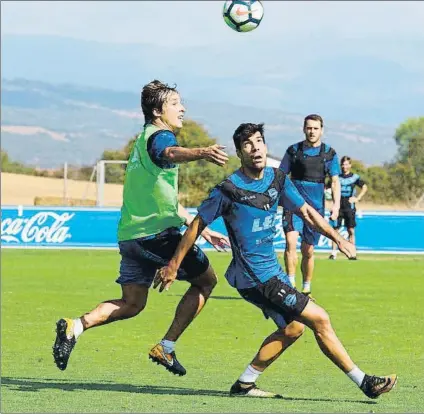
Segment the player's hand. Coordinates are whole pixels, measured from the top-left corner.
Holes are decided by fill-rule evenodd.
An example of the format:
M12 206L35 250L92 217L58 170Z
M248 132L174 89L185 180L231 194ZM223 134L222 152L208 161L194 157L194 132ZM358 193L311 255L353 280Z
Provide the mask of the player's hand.
M224 166L228 160L229 159L228 155L222 150L226 147L218 144L216 144L205 148L205 154L204 159L219 166Z
M340 238L337 242L338 247L341 252L348 258L356 257L356 247L351 243L345 239L344 238Z
M207 228L205 228L201 234L205 239L208 242L218 251L220 252L224 252L226 251L226 247L230 247L230 243L228 237L227 237L222 234L218 232L216 232Z
M357 197L355 197L353 196L349 198L349 203L356 203L360 201Z
M167 291L175 280L177 276L177 270L174 269L169 266L165 266L157 270L155 277L153 281L153 287L155 290L160 283L161 285L159 289L159 292L161 292L165 289Z
M331 212L330 219L334 221L338 219L339 213L339 208L334 208L334 206Z

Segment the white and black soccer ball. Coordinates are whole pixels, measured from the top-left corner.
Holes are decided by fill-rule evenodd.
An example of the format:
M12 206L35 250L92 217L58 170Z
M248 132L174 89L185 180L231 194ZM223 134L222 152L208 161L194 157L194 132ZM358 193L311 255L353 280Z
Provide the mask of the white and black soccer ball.
M261 22L264 14L264 10L261 1L257 0L235 0L231 1L226 1L223 10L223 18L227 25L234 30L240 32L248 32L257 28Z

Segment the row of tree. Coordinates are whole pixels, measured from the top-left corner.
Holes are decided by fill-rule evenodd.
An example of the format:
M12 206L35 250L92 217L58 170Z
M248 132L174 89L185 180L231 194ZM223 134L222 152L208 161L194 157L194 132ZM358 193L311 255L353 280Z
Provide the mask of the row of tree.
M353 170L359 174L367 182L369 190L366 197L368 201L385 204L402 203L413 205L424 195L424 117L407 119L396 131L394 137L398 150L395 160L382 166L373 166L367 167L359 160L353 160ZM203 160L181 165L179 177L181 203L185 205L198 205L207 195L210 189L239 167L239 158L232 156L225 167L221 168ZM202 126L193 121L186 121L184 127L178 134L179 145L186 147L203 147L215 144L215 139L211 138ZM63 169L53 170L40 170L10 160L6 152L1 151L1 163L3 172L9 172L63 178ZM136 137L133 137L122 150L105 150L100 159L109 160L127 160ZM106 166L106 182L113 183L122 183L125 175L125 165L115 164L110 164ZM68 169L68 178L83 180L88 180L92 172L92 166L77 167L71 165Z

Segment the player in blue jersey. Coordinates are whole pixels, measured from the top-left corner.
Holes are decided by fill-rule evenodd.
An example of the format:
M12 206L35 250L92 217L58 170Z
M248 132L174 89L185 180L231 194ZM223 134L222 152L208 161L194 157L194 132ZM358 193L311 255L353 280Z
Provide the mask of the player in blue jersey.
M352 379L368 397L375 398L393 388L397 380L397 375L384 377L368 376L354 364L333 330L328 314L304 294L292 287L278 260L273 243L276 230L275 222L278 204L282 203L286 209L296 212L305 222L336 242L342 252L349 257L356 255L354 246L338 234L313 207L307 204L286 174L279 169L266 167L267 150L264 137L263 124L240 124L235 132L233 138L242 167L213 189L209 197L199 207L198 214L187 230L168 265L157 272L154 282L154 289L160 285L159 291L168 290L176 278L178 270L186 254L207 224L222 216L229 235L233 257L225 276L231 286L237 289L243 298L261 309L266 318L272 318L278 329L266 339L254 359L231 388L230 396L281 398L278 394L261 390L256 385L257 377L286 349L302 335L305 325L312 329L320 348L329 359Z
M340 169L337 155L334 149L321 142L323 131L323 119L318 115L313 114L305 117L303 129L305 140L290 146L287 150L280 165L280 169L291 177L293 183L306 202L324 216L324 203L325 179L327 175L331 177L331 183L333 203L331 218L335 220L338 216L340 204L340 186L339 179ZM295 281L296 268L298 259L296 250L299 233L301 237L301 270L303 278L303 293L310 295L314 266L314 246L319 242L320 234L299 216L286 208L283 217L283 228L286 239L286 246L284 255L286 270L292 286L296 286Z
M351 158L347 156L343 156L341 159L341 167L342 173L339 177L341 188L341 199L339 215L337 220L333 220L329 223L336 229L339 229L342 225L343 221L348 233L348 240L355 245L356 210L356 203L360 201L366 193L368 189L368 187L358 174L351 173ZM335 260L337 256L337 247L333 242L333 250L328 259ZM359 194L356 193L356 187L362 188ZM353 260L357 260L356 256L350 259Z

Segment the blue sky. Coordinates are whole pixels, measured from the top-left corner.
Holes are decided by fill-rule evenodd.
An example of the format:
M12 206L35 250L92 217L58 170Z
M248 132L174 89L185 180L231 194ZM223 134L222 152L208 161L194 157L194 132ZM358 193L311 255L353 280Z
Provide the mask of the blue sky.
M166 45L202 45L230 41L237 34L226 28L220 17L223 1L134 1L130 2L118 1L99 2L83 1L29 1L7 1L1 3L2 19L2 32L20 34L51 34L110 42L136 42ZM341 2L333 1L291 1L285 2L264 0L265 16L262 26L254 33L257 38L264 40L274 36L283 37L326 32L328 36L357 37L392 35L394 31L401 36L424 36L424 3L417 1L345 1ZM158 26L158 16L162 23Z
M1 3L1 34L54 35L107 43L130 44L144 44L171 48L159 50L162 57L171 56L170 60L153 60L153 69L171 83L176 81L196 99L206 97L212 101L282 109L303 112L320 108L339 120L351 113L355 119L379 123L392 118L394 123L408 114L412 116L422 112L424 94L424 1L264 1L265 16L259 28L251 33L237 33L226 26L222 18L223 1L174 1L115 1L103 2L79 1L17 2L9 1ZM70 71L59 66L54 73L56 82L73 82L103 87L114 85L115 89L132 90L140 83L138 69L131 62L142 59L140 48L135 47L126 54L126 60L119 61L114 47L106 44L101 50L113 61L104 69L114 72L101 85L95 70L95 80L91 79L87 70L76 72L80 77L64 76ZM9 47L9 65L2 63L3 76L32 78L33 74L48 73L46 47L38 47L35 60L29 61L17 74L16 63L24 59L13 47ZM71 61L73 65L88 63L94 67L101 59L98 51L90 54L90 62ZM347 106L340 112L340 103ZM134 69L132 79L129 67Z
M221 16L223 1L95 1L6 1L1 3L1 33L58 35L102 42L143 43L176 47L204 46L224 44L235 49L255 46L248 41L253 40L256 44L277 43L293 44L294 59L302 58L302 47L307 46L311 39L319 40L322 49L314 52L335 56L340 53L346 54L346 48L353 53L389 59L402 64L413 70L424 70L424 1L264 1L265 17L260 27L254 32L243 34L235 33L225 25Z

